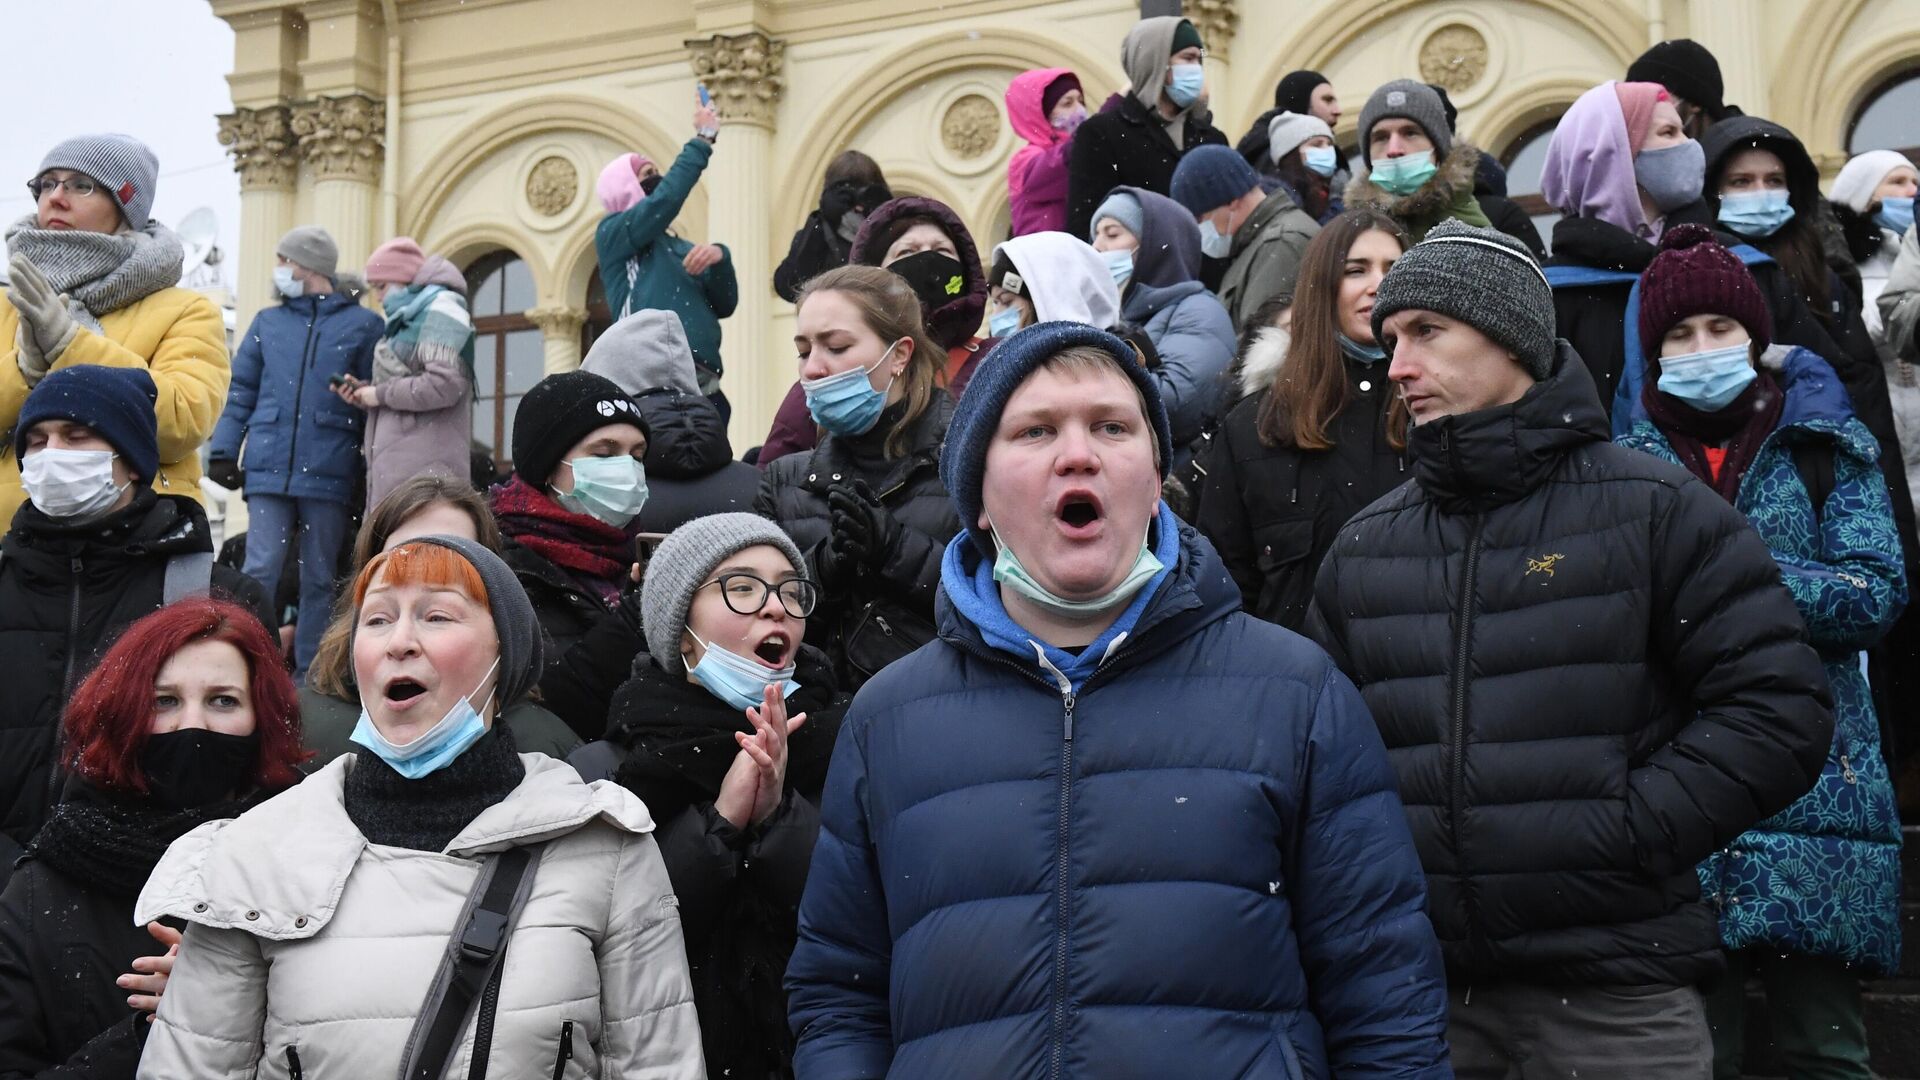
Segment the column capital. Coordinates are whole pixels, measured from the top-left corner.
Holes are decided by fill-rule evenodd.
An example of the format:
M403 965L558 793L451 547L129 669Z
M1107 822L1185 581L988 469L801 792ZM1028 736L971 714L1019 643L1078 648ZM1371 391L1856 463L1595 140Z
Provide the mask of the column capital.
M218 140L234 158L234 170L240 174L243 190L271 189L291 190L298 164L296 138L291 127L291 110L285 103L257 108L238 108L232 113L218 115Z
M1225 61L1229 57L1230 47L1239 19L1237 0L1181 0L1182 16L1192 23L1199 32L1210 55Z
M292 104L290 124L303 158L314 167L320 180L346 179L373 183L379 179L384 148L385 104L369 96L357 93L341 96L325 96Z
M586 309L555 305L531 308L524 311L524 316L538 327L546 338L568 338L577 339L587 318Z
M741 123L772 129L776 110L784 89L784 42L757 31L732 35L716 34L709 38L685 41L696 79L707 86L722 121L729 123Z

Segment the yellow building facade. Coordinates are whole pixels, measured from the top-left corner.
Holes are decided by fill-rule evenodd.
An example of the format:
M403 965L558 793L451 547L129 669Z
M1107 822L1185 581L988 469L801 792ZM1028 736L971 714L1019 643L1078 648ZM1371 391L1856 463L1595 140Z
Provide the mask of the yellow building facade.
M957 209L986 251L1007 233L1006 162L1019 142L1005 121L1003 91L1013 76L1032 67L1073 67L1094 106L1124 84L1118 46L1142 10L1137 0L269 0L208 0L235 32L233 111L218 120L243 185L241 236L236 268L240 327L270 298L267 273L276 239L295 224L322 224L340 241L342 268L357 267L382 239L405 234L467 269L480 336L475 435L503 457L513 403L542 373L574 368L606 311L597 300L594 180L607 160L634 149L666 167L690 134L696 79L712 91L724 123L712 162L674 229L686 238L727 244L740 282L740 307L724 325L725 388L733 402L735 448L757 445L795 375L791 307L772 293L772 271L817 199L827 161L849 147L875 157L896 193L935 196ZM1920 8L1914 0L1184 0L1182 7L1206 37L1214 123L1234 139L1271 103L1274 84L1289 70L1312 67L1328 76L1343 100L1346 143L1368 91L1385 80L1414 75L1449 87L1464 138L1518 167L1514 193L1530 191L1525 164L1557 117L1584 89L1618 76L1653 41L1691 36L1718 55L1731 102L1799 133L1830 177L1858 142L1862 115L1880 101L1884 115L1919 88Z

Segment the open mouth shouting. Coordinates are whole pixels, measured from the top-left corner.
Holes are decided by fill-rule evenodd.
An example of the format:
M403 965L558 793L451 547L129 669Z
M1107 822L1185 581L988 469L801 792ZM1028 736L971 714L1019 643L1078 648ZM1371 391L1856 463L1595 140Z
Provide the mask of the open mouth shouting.
M1091 539L1099 534L1104 518L1104 506L1096 494L1084 489L1074 489L1063 493L1056 503L1055 510L1056 521L1062 532L1072 539Z
M762 664L772 670L779 670L787 667L798 647L798 643L783 631L774 631L762 639L752 650L752 655Z
M399 676L388 682L383 691L383 696L390 708L403 710L427 693L427 688L421 683L409 677Z

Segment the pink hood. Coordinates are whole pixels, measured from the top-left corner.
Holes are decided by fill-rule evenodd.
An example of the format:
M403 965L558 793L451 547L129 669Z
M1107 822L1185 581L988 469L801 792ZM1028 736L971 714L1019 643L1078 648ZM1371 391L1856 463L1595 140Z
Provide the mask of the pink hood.
M646 197L635 171L638 166L652 164L650 159L637 153L630 153L619 156L603 168L597 183L597 193L606 213L618 213L627 210Z
M1068 137L1053 127L1042 109L1042 97L1047 86L1060 76L1074 74L1069 68L1049 68L1025 71L1012 80L1005 94L1005 101L1011 126L1016 133L1034 147L1044 149Z

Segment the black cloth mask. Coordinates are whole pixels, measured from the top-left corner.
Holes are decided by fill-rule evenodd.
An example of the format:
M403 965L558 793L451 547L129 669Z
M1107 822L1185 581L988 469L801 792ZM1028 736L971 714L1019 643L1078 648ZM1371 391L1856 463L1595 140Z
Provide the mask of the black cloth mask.
M190 809L226 800L252 786L250 779L258 764L260 739L257 731L246 735L234 735L195 728L148 735L139 759L152 800L174 809Z
M965 296L967 288L963 264L957 259L937 250L924 250L897 260L885 268L907 281L919 300L924 311L931 312Z

